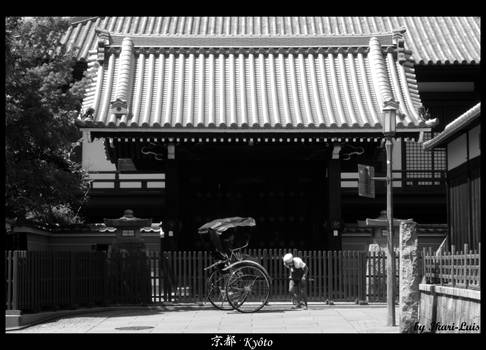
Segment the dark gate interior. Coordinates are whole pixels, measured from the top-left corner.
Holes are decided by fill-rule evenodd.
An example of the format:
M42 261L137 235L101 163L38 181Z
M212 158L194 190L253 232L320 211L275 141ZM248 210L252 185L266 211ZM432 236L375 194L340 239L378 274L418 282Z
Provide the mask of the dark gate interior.
M325 248L324 225L326 214L326 148L299 144L281 145L226 145L222 147L218 145L195 145L178 151L178 167L180 199L180 216L182 220L180 243L187 247L199 248L201 243L196 234L198 226L216 218L236 216L250 216L256 219L257 226L253 229L250 247L261 248L295 247L300 249L317 248Z

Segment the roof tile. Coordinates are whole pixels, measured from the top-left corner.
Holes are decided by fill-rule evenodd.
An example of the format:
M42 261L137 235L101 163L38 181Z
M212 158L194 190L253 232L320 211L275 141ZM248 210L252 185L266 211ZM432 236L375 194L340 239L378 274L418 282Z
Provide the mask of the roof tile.
M85 119L80 124L86 127L187 128L248 128L269 129L288 128L292 129L313 128L325 131L347 128L351 131L374 130L381 132L381 110L385 101L392 99L400 102L397 125L399 129L418 128L428 128L417 112L421 106L412 67L399 63L390 52L384 54L377 39L370 39L371 53L356 49L321 52L292 52L284 53L274 50L267 52L220 52L202 49L198 51L162 49L157 50L132 48L127 39L121 51L105 49L106 60L100 65L96 64L90 69L94 77L83 104L83 111L94 109L93 120ZM127 112L118 117L109 105L126 97ZM97 53L93 52L90 62L98 59Z

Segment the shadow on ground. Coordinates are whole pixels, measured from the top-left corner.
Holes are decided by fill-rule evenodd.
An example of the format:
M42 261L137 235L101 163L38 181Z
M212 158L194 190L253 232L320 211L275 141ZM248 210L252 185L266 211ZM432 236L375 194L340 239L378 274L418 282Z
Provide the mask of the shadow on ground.
M271 313L280 313L294 311L289 308L264 308L254 313L258 314ZM239 315L252 314L250 313L245 313L239 312L235 310L229 310L231 311L227 311L227 313L234 314L241 314Z

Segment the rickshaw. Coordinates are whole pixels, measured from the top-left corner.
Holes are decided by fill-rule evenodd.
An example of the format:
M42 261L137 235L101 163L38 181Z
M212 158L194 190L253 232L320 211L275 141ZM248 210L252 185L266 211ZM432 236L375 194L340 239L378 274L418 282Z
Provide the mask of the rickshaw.
M229 218L216 219L201 226L198 230L199 234L207 236L212 247L212 255L216 261L204 270L213 270L208 279L208 299L213 306L221 310L236 310L243 313L257 312L267 304L270 293L271 279L265 268L259 263L257 259L241 252L249 243L249 233L242 233L242 229L257 225L252 217L231 217Z

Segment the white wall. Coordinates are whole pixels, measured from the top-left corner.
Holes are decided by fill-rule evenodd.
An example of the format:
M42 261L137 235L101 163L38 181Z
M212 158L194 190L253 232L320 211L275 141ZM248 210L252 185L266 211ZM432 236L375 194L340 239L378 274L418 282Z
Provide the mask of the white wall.
M460 136L448 143L447 147L448 171L466 162L467 160L467 143L466 145L467 139L466 134L459 135Z
M448 143L447 148L448 166L448 170L453 169L476 157L480 156L480 127L479 125L474 128L468 131L469 141L469 160L467 153L467 136L465 132Z
M392 160L392 170L402 170L402 147L401 138L397 138L397 139L393 141Z
M478 156L480 156L481 152L480 151L480 127L479 125L469 131L469 145L470 159L472 159Z
M82 147L82 166L85 170L90 171L115 171L116 169L115 165L106 159L106 155L104 147L104 139L95 139L92 143L83 142Z

